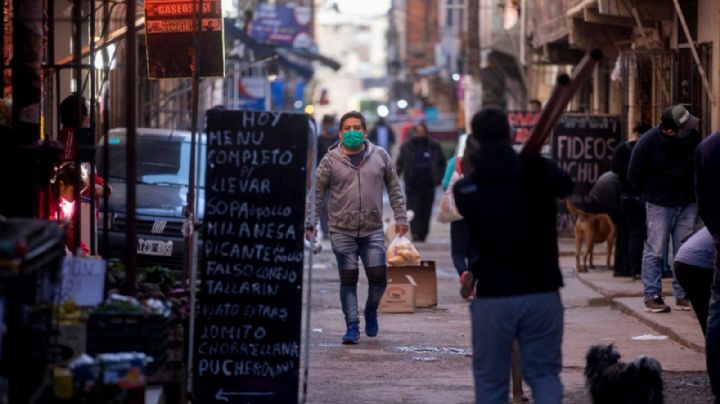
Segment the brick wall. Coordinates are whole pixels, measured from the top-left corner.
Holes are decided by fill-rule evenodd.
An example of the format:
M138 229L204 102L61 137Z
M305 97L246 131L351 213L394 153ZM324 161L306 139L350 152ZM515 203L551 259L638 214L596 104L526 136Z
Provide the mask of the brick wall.
M421 67L430 66L435 64L434 55L435 44L439 42L439 0L406 0L406 37L407 47L406 64L407 68L412 70Z

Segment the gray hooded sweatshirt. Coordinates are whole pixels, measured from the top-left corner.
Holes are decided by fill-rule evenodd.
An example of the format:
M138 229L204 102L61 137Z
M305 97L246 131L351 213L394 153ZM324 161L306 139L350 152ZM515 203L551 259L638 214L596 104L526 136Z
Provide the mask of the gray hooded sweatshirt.
M342 152L340 142L333 144L318 165L316 176L316 193L315 216L317 222L326 192L330 192L328 210L330 231L358 237L364 237L383 230L382 212L383 208L383 184L387 189L390 203L394 212L394 217L397 224L407 224L404 193L393 163L386 151L365 139L365 156L357 167L353 166L349 157ZM306 206L306 227L315 229L315 223L310 223L310 202L309 197Z

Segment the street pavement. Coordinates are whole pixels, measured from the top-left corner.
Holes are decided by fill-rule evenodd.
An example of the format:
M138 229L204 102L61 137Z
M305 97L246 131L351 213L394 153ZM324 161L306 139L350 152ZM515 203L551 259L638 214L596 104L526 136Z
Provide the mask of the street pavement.
M470 403L474 401L471 367L470 323L467 302L459 296L458 276L452 265L449 249L449 226L432 221L431 233L426 243L415 244L423 260L434 260L437 266L438 306L430 309L418 309L414 314L380 314L380 334L373 339L362 334L359 345L347 346L339 344L345 328L339 300L339 279L329 243L323 242L323 251L316 257L312 277L312 299L309 372L307 380L307 403L371 402L376 403ZM589 347L598 343L614 343L626 361L641 355L655 356L661 363L665 372L666 403L711 403L705 372L704 345L700 328L692 312L648 313L643 312L641 282L626 278L614 278L610 271L601 267L584 274L575 272L574 243L572 239L560 239L561 263L565 284L561 292L565 310L565 323L562 378L565 390L565 403L588 403L583 377L584 357ZM358 292L361 309L366 298L367 284L365 276L361 274ZM605 262L602 250L595 260L597 264ZM664 291L670 292L669 281L665 280Z

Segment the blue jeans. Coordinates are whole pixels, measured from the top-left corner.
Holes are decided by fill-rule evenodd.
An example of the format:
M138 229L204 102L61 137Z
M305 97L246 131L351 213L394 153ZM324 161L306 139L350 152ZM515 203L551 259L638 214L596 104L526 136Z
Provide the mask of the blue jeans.
M643 253L641 274L644 287L644 297L646 301L654 295L662 296L662 272L669 239L672 235L674 257L680 247L693 233L697 215L697 205L693 203L677 207L666 207L646 202L647 222L647 238ZM686 297L684 291L678 282L673 271L673 279L672 284L674 297L681 300Z
M525 295L502 297L476 297L470 305L472 323L473 371L477 404L507 404L509 399L509 377L513 343L517 338L520 348L520 358L523 378L531 387L535 404L558 404L562 402L563 390L559 374L562 369L561 343L562 343L564 310L558 291Z
M713 394L717 403L720 403L720 244L716 237L716 257L715 268L708 313L706 341L706 361Z
M384 275L386 263L386 252L384 231L380 230L366 237L355 237L334 232L330 232L330 239L333 252L335 254L341 281L340 292L340 300L346 323L350 325L359 323L357 295L357 284L359 268L358 259L362 261L368 280L369 285L368 296L365 307L366 312L375 313L386 287L386 277L379 278L370 274L369 269L377 270L381 267Z

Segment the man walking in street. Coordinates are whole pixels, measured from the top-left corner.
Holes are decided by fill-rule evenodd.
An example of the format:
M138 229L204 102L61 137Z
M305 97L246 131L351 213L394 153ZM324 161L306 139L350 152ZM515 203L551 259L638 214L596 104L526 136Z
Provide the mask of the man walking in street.
M427 127L424 123L418 123L412 130L410 139L402 145L398 159L398 165L397 170L399 175L403 175L407 197L407 208L415 213L410 225L413 241L424 242L429 232L429 227L436 187L440 185L445 171L446 161L439 143L430 139Z
M670 307L663 302L661 284L662 271L670 236L673 243L673 256L684 242L693 234L697 213L694 188L693 159L696 147L700 141L700 135L697 129L698 119L690 114L682 105L675 105L666 109L661 115L661 124L643 135L633 149L628 170L628 179L643 195L646 202L647 228L647 237L643 254L641 276L643 282L645 310L649 312L670 312ZM690 305L681 286L673 275L672 285L677 310L690 310Z
M519 343L523 379L531 386L535 404L557 404L562 402L563 392L559 375L562 369L561 345L563 330L563 310L559 290L563 283L559 267L556 225L556 198L566 198L573 190L572 180L555 163L538 155L519 156L510 145L510 129L506 114L498 108L488 107L479 112L471 119L473 135L479 144L479 150L471 157L474 167L473 173L456 182L454 192L457 208L468 222L472 241L476 253L470 265L473 276L465 287L475 285L476 296L470 307L472 322L473 372L477 404L507 404L511 356L514 340Z
M720 130L704 140L697 148L695 156L696 172L696 189L698 209L699 214L713 238L716 251L714 277L712 285L710 302L708 310L706 344L706 361L712 389L716 404L720 404L720 184Z
M314 208L317 218L320 211L323 198L329 192L329 225L331 246L336 257L340 280L340 298L348 332L342 337L342 344L357 344L360 336L357 294L358 270L358 258L362 261L369 284L368 295L364 310L365 332L368 337L375 337L379 330L377 310L387 284L385 239L382 220L383 204L383 186L387 189L396 224L396 233L403 236L408 230L403 192L394 166L387 152L368 141L365 119L359 112L351 111L340 118L340 141L331 147L318 166L316 177L316 204L312 208L308 199L306 214L306 237L308 241L316 230L316 223L309 223L310 209Z

